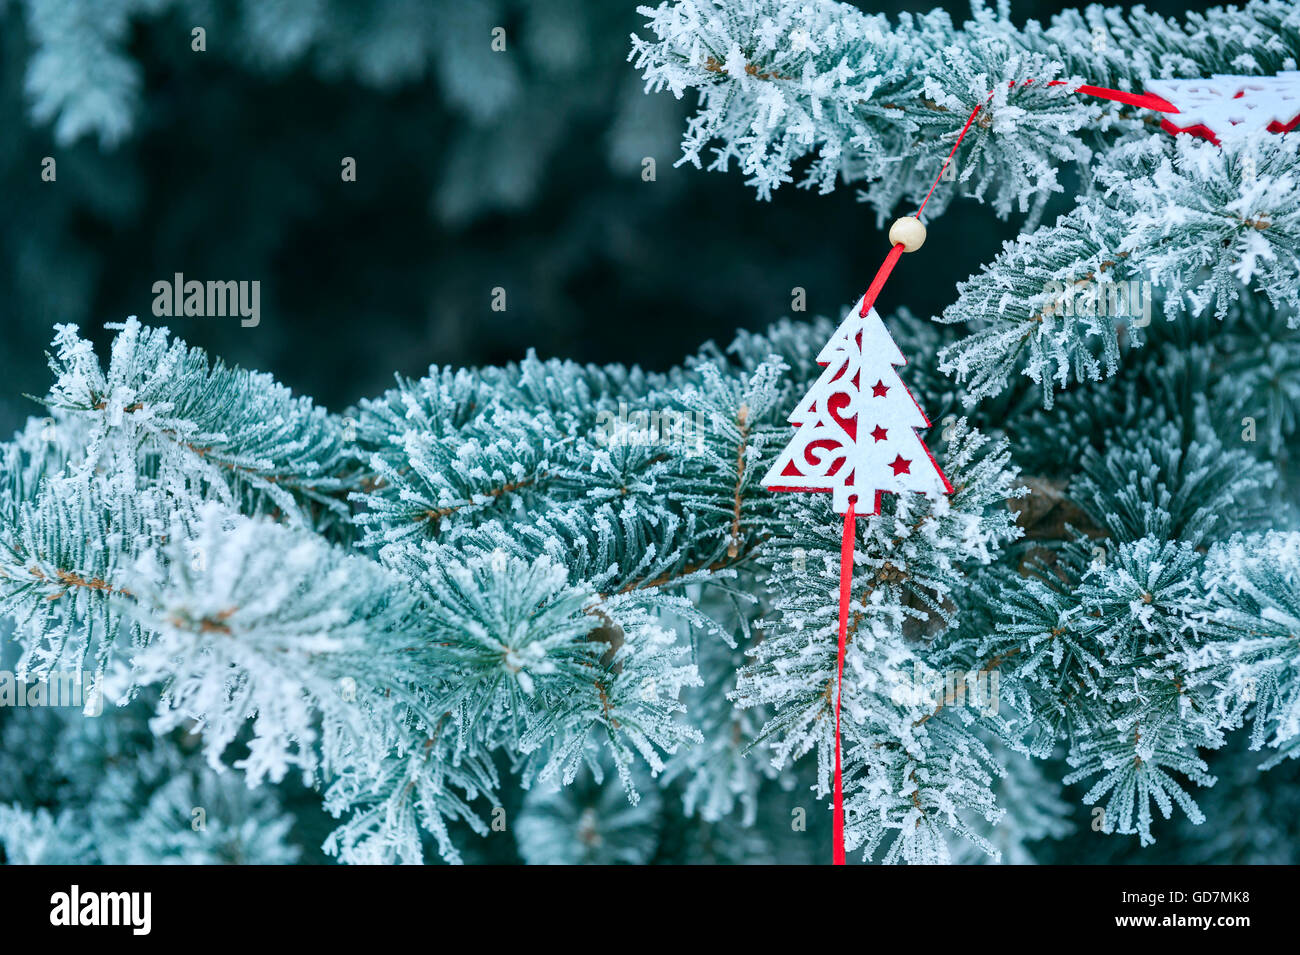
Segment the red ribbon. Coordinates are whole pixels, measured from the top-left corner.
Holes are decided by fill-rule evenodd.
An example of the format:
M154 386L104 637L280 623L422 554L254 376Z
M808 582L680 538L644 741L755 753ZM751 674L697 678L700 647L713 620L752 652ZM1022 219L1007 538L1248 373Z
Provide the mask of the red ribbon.
M841 757L841 711L842 683L846 646L848 607L850 602L855 536L855 522L854 499L850 498L844 520L841 549L836 701L835 706L835 755L833 829L833 865L846 865Z

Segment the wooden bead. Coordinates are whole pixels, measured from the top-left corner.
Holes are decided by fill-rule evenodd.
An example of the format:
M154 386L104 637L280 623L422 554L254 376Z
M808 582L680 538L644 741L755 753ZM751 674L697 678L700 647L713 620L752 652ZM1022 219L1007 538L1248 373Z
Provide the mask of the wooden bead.
M916 217L907 216L897 219L891 226L888 234L890 245L902 244L905 252L911 252L921 248L926 238L926 228Z

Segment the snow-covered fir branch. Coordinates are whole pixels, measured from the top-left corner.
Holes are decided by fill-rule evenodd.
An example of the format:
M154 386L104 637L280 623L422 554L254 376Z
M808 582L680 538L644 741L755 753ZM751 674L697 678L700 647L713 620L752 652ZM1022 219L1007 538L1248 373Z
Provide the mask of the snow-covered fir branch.
M703 826L742 826L763 816L771 785L817 754L810 782L823 799L828 790L837 526L825 500L764 492L753 481L779 449L786 411L808 385L828 321L743 333L727 351L710 347L669 375L533 360L500 369L432 372L337 418L267 386L259 375L194 373L168 402L144 401L153 363L134 368L115 385L74 332L63 329L50 410L6 444L0 585L29 676L84 666L99 672L111 702L152 699L154 733L195 732L210 769L236 768L259 790L294 769L325 792L325 806L342 820L324 848L348 861L422 861L430 843L448 859L462 859L470 833L488 834L507 787L538 792L525 816L607 778L631 807L673 798ZM946 501L888 497L882 515L860 524L845 702L846 783L850 843L890 862L963 858L963 843L991 856L1070 827L1004 814L1006 762L1065 753L1114 829L1151 837L1151 809L1178 802L1199 819L1184 781L1208 783L1202 756L1248 719L1276 749L1294 736L1286 643L1268 642L1291 607L1285 577L1224 576L1220 547L1277 519L1278 466L1231 447L1207 409L1251 405L1257 384L1230 378L1194 400L1157 405L1156 422L1132 428L1148 397L1119 403L1101 423L1074 413L1079 398L1021 413L1023 453L947 414L933 443L957 491ZM318 521L313 497L286 496L283 510L249 487L246 468L210 467L177 433L242 453L199 396L245 421L242 388L280 403L283 430L346 431L344 516ZM934 365L953 328L896 319L904 347L920 356L912 384L939 412L962 405ZM1126 351L1114 388L1168 380L1167 395L1187 393L1176 381L1203 366L1160 357L1190 354L1158 326L1146 348ZM1074 529L1043 531L1032 504L1050 487L1075 507ZM1092 443L1052 458L1073 481L1015 471L1073 433ZM322 468L283 458L281 488L311 486ZM1260 320L1237 301L1223 322L1255 342ZM931 693L933 676L959 673L962 702ZM139 347L139 326L121 327L115 356ZM82 396L115 391L120 416ZM1284 322L1272 348L1300 349ZM1224 688L1259 687L1249 706ZM40 818L21 814L10 824L32 833ZM990 407L990 430L1005 433L1005 417ZM86 466L90 459L119 461L112 473ZM1275 425L1285 447L1294 416Z
M698 94L699 108L688 124L681 161L701 165L701 155L711 149L710 169L727 170L735 160L762 197L799 174L799 185L829 192L839 181L859 185L881 223L897 212L911 212L929 193L943 161L974 108L981 109L953 158L953 182L940 182L926 209L932 219L957 197L988 199L1000 217L1023 211L1028 230L959 290L942 321L966 324L972 333L946 348L941 369L966 385L969 402L1000 392L1017 372L1039 383L1046 403L1069 382L1114 374L1120 324L1139 340L1156 296L1165 319L1211 307L1220 318L1241 285L1294 312L1300 280L1295 137L1261 132L1216 144L1165 134L1148 112L1074 93L1081 83L1141 92L1147 79L1220 73L1263 74L1295 68L1300 55L1300 11L1285 2L1254 2L1175 20L1094 6L1019 27L1004 4L995 11L976 3L970 20L958 26L942 11L890 20L835 1L787 4L772 0L682 0L643 9L647 35L633 37L633 57L651 90ZM1082 180L1077 206L1053 224L1034 229L1067 164Z
M832 321L783 322L704 348L667 373L537 358L481 369L434 367L338 414L131 318L102 357L73 326L57 328L43 410L0 449L0 628L14 676L35 684L84 669L109 704L98 721L38 708L0 710L0 849L7 861L291 861L302 854L288 834L304 800L330 815L311 850L351 863L473 861L505 827L526 862L822 861L833 762L839 523L824 495L770 494L759 482L790 434L787 415L812 382ZM970 110L987 103L929 211L965 195L1026 218L1026 232L968 282L936 323L901 312L887 319L909 363L905 381L936 424L925 436L955 491L941 500L896 496L856 527L843 710L847 842L860 858L887 862L1034 861L1079 832L1144 845L1217 818L1241 825L1222 780L1281 779L1257 803L1294 816L1300 732L1300 547L1295 446L1300 419L1300 256L1295 133L1237 137L1220 145L1167 135L1132 108L1073 95L1079 82L1139 90L1149 78L1295 69L1300 33L1295 4L1261 1L1176 20L1094 7L1022 27L983 5L960 27L942 13L891 20L827 0L680 0L651 9L631 55L650 87L701 97L684 139L684 161L725 169L735 160L761 196L790 181L822 190L856 184L881 217L923 198ZM27 72L34 108L62 137L127 135L135 81L122 45L128 23L167 4L115 3L98 22L74 1L26 5L37 50ZM385 79L373 50L315 33L277 54ZM62 28L95 32L108 76L60 75ZM1267 858L1266 839L1218 833L1203 844L1232 858ZM1050 225L1039 221L1067 166L1082 183L1072 208ZM463 89L465 109L492 112L492 89ZM1101 303L1137 285L1137 314ZM210 807L206 831L186 826L192 806ZM114 108L86 105L96 87ZM57 753L57 779L37 764Z
M699 165L706 150L714 153L709 168L726 170L734 160L762 196L795 179L797 162L809 158L798 184L828 192L837 182L860 183L882 222L903 200L915 205L925 196L949 147L976 104L989 103L957 156L958 182L934 196L934 211L958 195L989 196L1000 215L1026 209L1060 189L1059 168L1069 162L1086 179L1093 154L1142 129L1144 122L1133 108L1073 95L1072 88L1084 84L1139 91L1150 77L1199 76L1212 73L1266 74L1294 68L1300 53L1300 15L1293 4L1269 0L1169 20L1137 8L1127 13L1098 5L1059 14L1046 24L1015 25L1008 5L973 4L971 19L958 25L943 11L891 18L833 0L786 4L778 0L676 0L639 8L647 18L645 33L633 37L632 58L651 90L696 91L700 103L683 140L683 161Z
M1300 207L1296 202L1296 137L1266 133L1217 145L1184 137L1152 136L1128 142L1106 154L1094 171L1101 190L1053 224L1015 239L979 275L958 286L958 298L944 313L942 321L969 325L972 333L945 349L941 369L967 384L970 401L1002 391L1010 375L1018 371L1041 385L1044 401L1050 405L1055 390L1078 380L1095 380L1116 373L1120 327L1140 341L1158 294L1166 320L1210 308L1221 319L1233 299L1244 294L1263 295L1293 321L1300 298Z
M695 779L683 796L718 821L732 810L731 791L755 814L754 793L770 773L741 754L757 724L726 701L729 678L777 584L767 574L813 526L806 504L758 488L796 388L781 348L809 349L824 327L779 326L772 342L748 335L728 354L710 350L666 377L529 359L520 366L454 374L436 370L353 412L355 439L342 421L246 372L213 370L194 352L130 321L120 328L106 371L72 329L60 329L49 425L38 419L6 447L3 599L18 621L24 674L86 666L98 672L110 700L124 703L156 685L155 733L188 727L201 736L210 766L239 768L251 787L283 779L290 768L327 789L326 805L345 820L326 847L350 861L418 861L424 829L448 858L460 857L449 827L463 823L483 833L505 773L528 788L570 786L589 773L613 774L634 805L654 775ZM966 486L952 507L879 519L873 560L915 566L917 620L951 602L963 564L989 562L1012 529L1006 454L979 460L954 449L947 467ZM245 424L248 404L270 401L279 409L261 420L283 433L340 435L350 450L317 441L314 459L254 454L257 430L223 426ZM346 521L318 520L317 497L350 509ZM168 401L151 392L161 367L177 368ZM730 757L702 765L705 730ZM699 667L707 658L712 696L701 700ZM253 484L274 463L276 480ZM982 440L961 430L963 449Z

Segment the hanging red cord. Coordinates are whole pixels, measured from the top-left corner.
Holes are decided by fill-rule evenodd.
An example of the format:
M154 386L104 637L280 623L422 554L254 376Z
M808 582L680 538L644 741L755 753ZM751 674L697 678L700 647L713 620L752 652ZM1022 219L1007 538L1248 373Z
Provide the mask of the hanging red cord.
M841 713L842 681L846 647L848 606L850 601L856 525L855 518L854 497L850 497L844 521L841 546L841 558L837 668L837 685L835 711L835 758L834 781L833 836L833 865L846 865L844 833L844 819L841 759Z

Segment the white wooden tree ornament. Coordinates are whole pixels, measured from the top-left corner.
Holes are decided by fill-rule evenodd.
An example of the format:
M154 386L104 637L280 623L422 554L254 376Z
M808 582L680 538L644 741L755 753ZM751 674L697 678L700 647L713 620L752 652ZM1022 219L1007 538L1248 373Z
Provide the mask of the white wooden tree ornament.
M1223 138L1267 130L1277 133L1288 132L1300 125L1300 71L1281 71L1273 76L1216 75L1198 79L1150 79L1145 88L1176 107L1176 112L1167 112L1161 125L1169 132L1189 132L1217 142Z
M816 358L824 371L787 419L798 429L789 445L783 450L761 483L773 491L831 491L834 511L846 514L851 498L857 515L879 514L882 493L918 492L933 497L952 493L952 487L915 430L931 424L894 369L907 363L873 307L862 316L863 296Z

